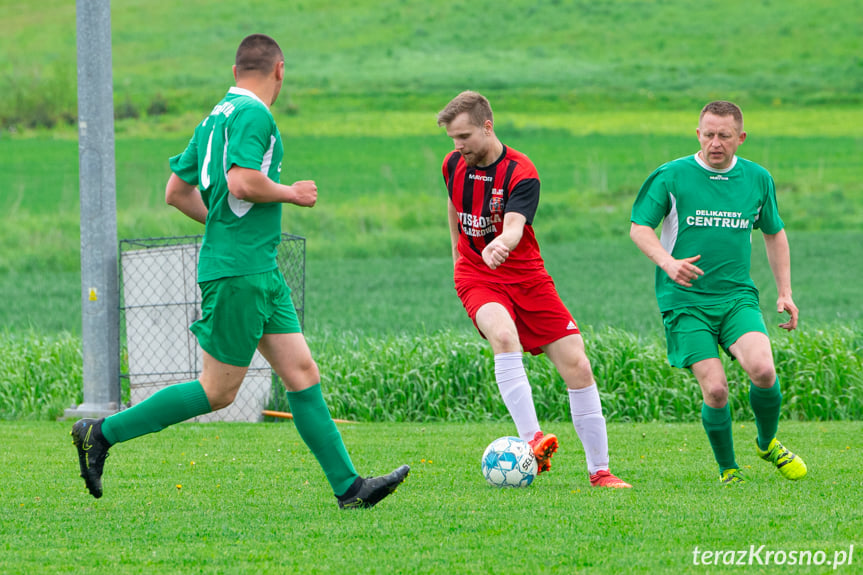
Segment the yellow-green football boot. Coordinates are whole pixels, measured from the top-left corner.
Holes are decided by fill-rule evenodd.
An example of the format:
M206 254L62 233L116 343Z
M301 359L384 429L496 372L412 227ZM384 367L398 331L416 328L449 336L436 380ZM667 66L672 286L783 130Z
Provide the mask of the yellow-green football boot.
M761 458L774 464L782 475L787 479L794 480L803 478L807 472L807 467L804 461L798 456L787 449L774 437L765 451L761 450L756 441L756 447L758 454Z
M726 486L731 486L745 483L746 481L742 475L739 468L730 468L721 472L720 477L720 483Z

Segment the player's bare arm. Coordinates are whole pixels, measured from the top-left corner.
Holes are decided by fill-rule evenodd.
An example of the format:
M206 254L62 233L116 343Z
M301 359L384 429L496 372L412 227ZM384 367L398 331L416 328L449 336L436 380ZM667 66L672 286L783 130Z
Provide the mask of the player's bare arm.
M789 313L789 321L779 324L780 328L790 331L797 327L799 311L792 298L790 271L790 248L784 228L775 234L764 234L764 239L768 261L775 279L778 294L777 303L777 313Z
M692 282L705 273L694 264L700 259L700 255L693 256L681 259L675 259L661 244L654 230L648 226L631 223L630 237L640 250L655 264L659 267L676 283L685 287L692 287Z
M196 186L189 184L173 173L172 173L166 186L165 199L168 204L176 208L189 217L203 224L206 222L208 211L202 199L200 192Z
M483 260L490 269L494 270L506 261L510 252L516 248L521 239L526 221L525 216L519 213L509 212L504 217L503 228L502 233L486 246L483 250L482 254Z
M451 200L448 203L448 220L450 233L453 264L457 262L459 256L457 247L459 234L458 223L458 215L455 207Z
M227 180L229 192L239 199L255 203L288 203L304 207L311 207L315 205L317 197L317 187L314 181L308 180L298 181L289 186L275 182L258 170L240 167L235 165L227 173Z

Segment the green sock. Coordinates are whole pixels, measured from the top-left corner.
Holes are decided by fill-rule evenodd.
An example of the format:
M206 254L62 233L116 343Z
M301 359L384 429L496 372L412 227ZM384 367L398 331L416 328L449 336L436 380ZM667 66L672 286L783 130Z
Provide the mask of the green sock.
M287 392L287 397L297 431L319 462L335 494L339 496L348 491L358 477L341 436L331 416L323 397L319 383L300 392Z
M735 459L732 434L732 423L730 409L728 403L722 408L714 408L702 403L702 422L721 472L733 468L738 468Z
M757 441L759 447L762 451L767 449L770 443L777 433L782 397L778 376L774 384L769 388L760 388L750 382L749 399L754 414L758 434Z
M101 430L106 440L111 444L122 442L147 434L160 431L166 427L212 411L205 392L199 381L195 380L185 383L171 385L160 390L145 400L130 408L108 417L102 423Z

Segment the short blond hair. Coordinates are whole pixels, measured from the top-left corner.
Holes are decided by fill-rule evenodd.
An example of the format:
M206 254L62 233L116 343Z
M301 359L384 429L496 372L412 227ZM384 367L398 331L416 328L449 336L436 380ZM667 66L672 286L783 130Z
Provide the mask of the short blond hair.
M482 127L487 120L493 122L493 113L489 101L482 95L473 91L464 91L449 102L437 115L437 122L438 126L445 126L452 122L458 115L467 112L472 124Z

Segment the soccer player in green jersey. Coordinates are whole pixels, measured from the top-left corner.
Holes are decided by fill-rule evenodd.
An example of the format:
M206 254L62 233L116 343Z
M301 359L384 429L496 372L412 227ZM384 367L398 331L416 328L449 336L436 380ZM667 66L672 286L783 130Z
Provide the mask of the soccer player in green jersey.
M259 34L246 37L238 47L233 70L236 84L197 127L185 151L170 159L171 175L166 187L166 201L189 217L206 225L198 264L198 280L202 295L202 318L191 326L203 350L203 368L198 380L169 386L129 409L102 419L83 419L75 423L71 433L78 451L81 474L91 495L101 498L103 465L111 446L230 405L242 384L255 350L259 350L283 381L298 432L321 465L341 508L371 507L395 490L410 471L406 464L385 476L364 478L357 474L321 393L319 370L304 339L290 293L276 263L276 249L280 240L282 203L311 207L317 202L317 186L312 180L298 181L289 186L280 183L282 140L270 110L282 87L285 63L281 49L271 37Z
M765 323L759 307L759 293L750 277L751 231L760 228L778 291L777 311L791 316L778 326L789 331L797 328L798 310L792 299L789 243L778 211L773 179L766 169L735 154L746 137L741 109L731 102L715 101L703 107L696 132L702 149L695 154L666 163L653 172L643 184L632 209L630 236L637 246L656 265L655 290L665 330L670 365L691 370L700 385L703 397L702 421L720 471L720 482L730 484L743 482L734 451L727 379L719 357L718 346L738 362L751 380L749 391L757 428L756 449L760 457L774 464L786 479L801 479L807 471L804 461L776 440L782 398ZM653 231L662 223L661 237Z

